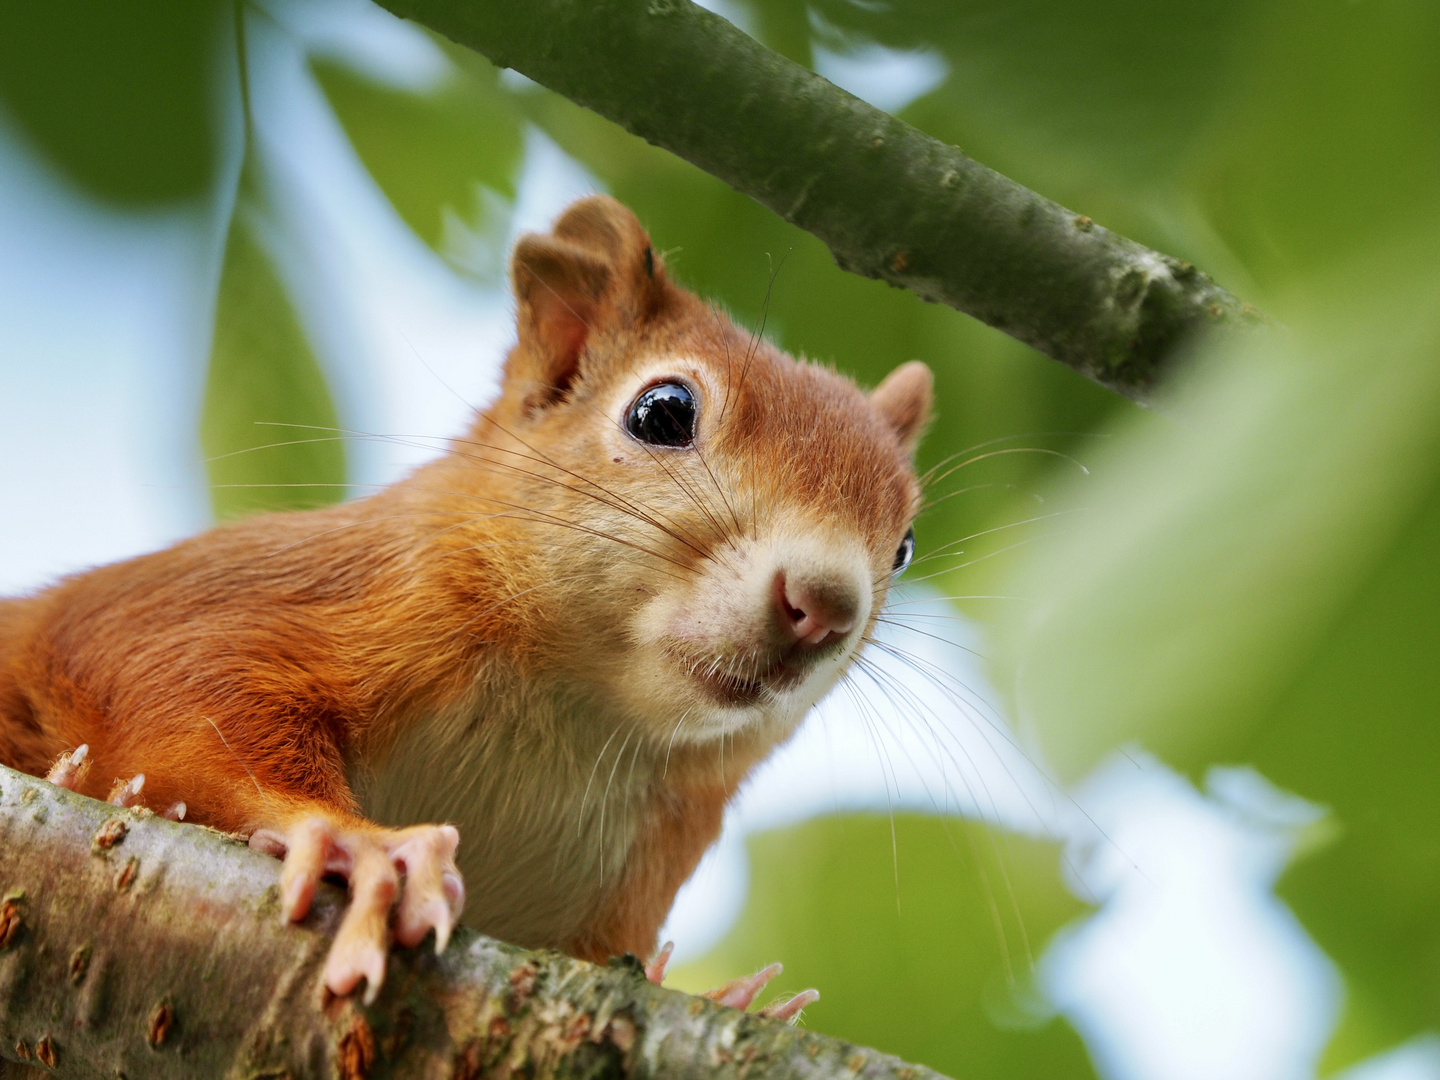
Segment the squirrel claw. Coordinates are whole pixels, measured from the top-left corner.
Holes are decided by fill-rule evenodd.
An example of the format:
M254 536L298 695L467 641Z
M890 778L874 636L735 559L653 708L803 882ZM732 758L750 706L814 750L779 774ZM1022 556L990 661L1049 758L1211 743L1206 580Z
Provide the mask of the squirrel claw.
M784 968L778 963L774 963L751 975L735 979L702 995L721 1004L743 1009L748 1008L761 991ZM818 990L809 989L784 1000L773 1001L758 1011L759 1016L794 1023L798 1018L802 1010L819 999Z
M802 1010L820 999L819 991L814 989L807 989L784 1001L778 999L768 1004L758 1011L760 1016L783 1021L793 1024L797 1022Z
M366 985L362 999L365 1005L372 1005L378 996L385 975L386 949L360 932L343 936L338 935L327 958L324 970L325 989L341 997L353 992L363 979Z
M675 945L673 941L667 941L650 961L645 964L644 971L646 978L657 986L662 985Z
M139 773L127 781L116 781L106 799L111 805L128 808L137 805L139 801L139 795L145 784L145 773Z
M784 969L780 963L773 963L753 974L735 979L702 995L721 1004L745 1010L770 981Z
M373 1004L383 982L392 908L396 907L394 936L399 945L417 946L433 927L436 933L437 954L444 949L464 904L464 887L453 857L459 842L458 830L448 825L387 829L360 824L352 826L318 816L303 819L280 834L267 828L251 835L250 846L285 858L281 878L281 911L287 922L305 918L322 876L331 872L347 878L351 897L323 969L326 989L337 995L347 995L365 980L364 1003Z
M46 776L47 781L59 787L69 790L74 790L84 762L89 752L88 744L82 744L72 751L64 753L56 760Z
M397 842L388 847L389 858L405 875L405 885L396 916L395 937L402 946L419 945L431 928L436 932L436 955L443 951L464 903L463 881L453 859L460 839L458 832L452 825L418 827L402 831Z

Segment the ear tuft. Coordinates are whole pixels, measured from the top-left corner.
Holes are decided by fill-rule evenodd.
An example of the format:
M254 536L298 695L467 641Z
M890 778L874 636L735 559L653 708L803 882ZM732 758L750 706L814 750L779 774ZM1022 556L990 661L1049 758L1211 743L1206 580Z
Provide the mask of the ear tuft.
M562 397L578 373L581 355L594 332L651 318L663 297L663 274L642 226L631 211L609 196L595 195L574 202L557 220L550 235L527 234L517 243L511 261L511 276L518 307L517 317L520 345L515 364L537 389L526 397L533 405L544 405Z
M911 361L896 368L870 393L870 402L895 432L903 448L912 454L930 417L933 393L933 376L928 366L918 361Z

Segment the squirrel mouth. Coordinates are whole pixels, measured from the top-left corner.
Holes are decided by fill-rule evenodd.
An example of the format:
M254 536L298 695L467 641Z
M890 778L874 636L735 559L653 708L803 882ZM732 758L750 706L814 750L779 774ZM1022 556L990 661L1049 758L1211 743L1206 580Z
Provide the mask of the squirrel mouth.
M807 673L802 666L787 663L785 657L778 657L766 667L740 674L719 664L701 661L687 664L691 678L721 705L732 707L753 706L800 683Z

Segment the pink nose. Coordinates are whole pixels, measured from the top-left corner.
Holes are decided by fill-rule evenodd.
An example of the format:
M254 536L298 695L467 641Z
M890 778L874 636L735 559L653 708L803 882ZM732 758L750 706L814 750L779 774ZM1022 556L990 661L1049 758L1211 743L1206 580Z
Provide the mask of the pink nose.
M775 579L775 600L781 625L800 643L810 646L818 646L847 633L854 627L859 609L858 595L852 585L837 581L790 581L782 571Z

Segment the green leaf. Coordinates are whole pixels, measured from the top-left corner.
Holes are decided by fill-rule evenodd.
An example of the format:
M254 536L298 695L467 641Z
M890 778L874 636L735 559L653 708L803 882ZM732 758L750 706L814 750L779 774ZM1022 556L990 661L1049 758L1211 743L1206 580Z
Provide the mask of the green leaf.
M1096 479L1067 493L1086 515L1060 542L1016 570L1016 585L1039 602L1003 625L1001 638L1017 708L1044 728L1047 752L1073 775L1093 765L1108 748L1135 736L1173 763L1189 765L1234 757L1237 739L1283 695L1356 589L1376 571L1437 473L1440 367L1433 362L1440 343L1440 281L1432 277L1364 306L1364 283L1380 267L1415 266L1409 251L1390 251L1316 299L1339 317L1315 318L1302 337L1258 336L1219 351L1177 396L1165 419L1136 424L1096 466Z
M257 238L258 210L243 194L227 240L201 424L201 435L217 519L230 519L265 510L308 508L339 501L345 493L345 455L336 412L327 384L270 258Z
M489 209L481 190L485 188L506 200L513 199L515 178L523 145L518 115L498 83L499 72L477 56L461 57L437 90L423 94L387 86L324 57L312 59L312 67L362 161L403 219L426 243L465 267L463 232L483 232ZM502 264L503 253L497 251L491 273Z
M1345 1018L1328 1055L1332 1065L1346 1064L1440 1023L1440 782L1440 722L1440 484L1433 480L1423 502L1394 539L1382 562L1339 614L1270 718L1257 725L1242 752L1278 781L1327 802L1342 831L1335 844L1291 869L1279 889L1309 930L1347 974L1351 991Z
M1300 329L1219 349L1177 394L1168 418L1135 427L1097 464L1096 479L1068 497L1085 508L1083 520L1050 547L1018 567L1004 587L1034 600L1000 628L1000 666L1020 723L1038 731L1049 759L1073 777L1124 741L1138 740L1169 762L1197 773L1213 762L1250 762L1274 782L1331 809L1340 838L1292 870L1282 892L1350 981L1352 1008L1334 1060L1350 1060L1440 1020L1440 783L1440 727L1434 722L1440 683L1440 278L1427 266L1437 231L1429 226L1415 242L1386 248L1324 286L1312 285L1311 303L1292 312Z
M752 889L740 922L717 948L697 963L676 970L670 981L694 992L779 961L786 966L773 991L788 994L813 985L821 991L821 1000L805 1012L805 1026L967 1078L1090 1077L1094 1075L1078 1036L1046 1006L1035 988L1030 959L1056 929L1085 910L1060 884L1056 846L997 833L971 822L914 815L859 815L823 819L749 838Z
M950 63L952 77L914 114L940 137L967 135L1049 168L1078 157L1130 182L1176 164L1216 108L1236 41L1250 31L1253 5L1242 0L1220 0L1204 5L1155 4L1137 0L925 0L903 4L855 4L845 0L820 0L814 8L832 25L894 48L937 48Z
M1359 250L1412 229L1418 208L1435 208L1440 183L1440 7L1429 0L1386 0L1382 3L1317 5L1309 0L1273 1L1259 8L1254 32L1246 41L1223 108L1223 118L1195 148L1192 187L1219 236L1263 287L1281 295L1319 268L1342 265Z
M102 198L128 204L150 204L196 197L210 186L216 170L216 62L234 6L214 0L106 0L47 0L43 3L0 4L0 103L28 138L78 183Z

